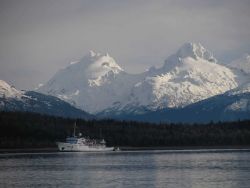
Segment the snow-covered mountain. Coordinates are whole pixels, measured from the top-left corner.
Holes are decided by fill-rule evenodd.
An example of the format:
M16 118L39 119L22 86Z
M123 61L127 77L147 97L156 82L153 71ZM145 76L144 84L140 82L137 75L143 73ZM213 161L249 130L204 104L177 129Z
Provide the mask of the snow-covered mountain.
M128 113L114 114L109 114L109 117L112 118L122 120L132 120L139 121L160 123L161 122L171 122L180 123L178 122L187 123L207 123L212 121L216 122L221 121L236 121L241 120L250 119L250 82L249 84L245 84L239 87L229 91L223 94L214 96L209 98L187 106L183 108L166 108L158 110L153 111L147 110L142 114Z
M0 111L13 111L32 112L56 116L76 118L80 118L89 119L94 117L85 112L81 110L76 108L62 100L58 98L51 96L46 95L32 91L26 91L28 92L18 90L14 87L9 85L9 84L2 80L0 80Z
M114 59L107 54L105 55L91 51L88 55L86 55L83 59L60 70L44 85L38 89L38 91L47 94L55 96L67 101L74 105L91 113L99 112L108 108L116 105L122 101L126 101L129 94L131 88L137 81L141 76L139 75L131 75L127 73L116 63Z
M22 98L20 97L24 95L23 94L24 92L18 90L14 87L5 82L6 81L0 80L0 98L18 98L16 99Z
M165 64L160 68L150 72L142 82L138 82L132 89L131 105L136 104L136 106L144 106L151 110L164 108L168 107L175 108L183 107L196 102L225 92L231 89L235 88L245 80L244 78L236 76L233 71L226 67L217 63L217 61L210 52L206 50L201 44L186 43L175 54L166 59Z
M249 76L240 71L226 67L218 62L211 53L200 44L190 43L185 43L177 52L166 59L164 65L159 68L151 68L146 72L139 74L130 74L125 72L115 61L111 56L92 52L77 63L71 64L65 68L59 71L44 85L37 90L40 92L55 96L67 101L88 112L110 116L111 114L134 113L144 113L147 111L153 111L166 108L181 108L208 98L224 93L241 85L249 80Z
M225 108L225 111L242 112L247 112L247 110L250 114L250 82L249 82L233 90L231 90L225 93L224 96L231 97L238 97L237 100L236 100ZM250 116L249 117L250 119Z

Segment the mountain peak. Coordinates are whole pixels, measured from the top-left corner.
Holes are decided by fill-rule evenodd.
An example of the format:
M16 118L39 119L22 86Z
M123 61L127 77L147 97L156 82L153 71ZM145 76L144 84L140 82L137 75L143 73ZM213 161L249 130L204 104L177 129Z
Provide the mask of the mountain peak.
M182 45L176 53L168 57L165 61L164 68L165 70L170 69L179 65L180 62L183 62L184 59L188 59L188 58L193 60L192 62L200 62L200 60L202 60L209 63L211 62L213 63L217 63L217 61L214 57L212 53L205 48L199 43L193 43L189 42Z
M92 50L89 51L89 55L90 57L94 57L98 54Z
M86 57L87 55L87 57L96 58L103 56L108 56L109 58L109 54L107 52L106 55L103 55L102 53L94 51L95 50L89 50L88 54L84 56Z
M113 57L111 57L107 52L105 55L91 50L79 61L70 62L69 66L68 66L63 69L63 72L68 71L69 71L71 75L72 73L82 75L87 77L90 79L94 79L103 76L112 72L112 73L116 74L122 72L123 70L116 62Z
M22 92L18 90L14 87L10 85L6 82L2 80L0 80L0 97L4 97L8 98L11 97L15 97L20 98L18 97L22 96Z
M83 58L81 62L87 65L86 70L88 70L90 74L94 72L97 77L100 76L102 76L111 71L116 74L117 73L118 73L124 70L116 63L116 62L113 57L111 57L107 52L104 56L103 54L92 51L90 51L90 59L88 55Z
M190 43L186 43L177 51L176 56L183 59L189 57L193 58L194 59L198 60L199 58L202 59L206 60L210 62L217 62L217 61L214 57L212 53L206 49L199 43L194 43L188 42Z
M98 58L103 56L108 57L112 57L109 55L110 54L106 52L105 55L102 54L98 52L93 51L95 50L90 50L88 54L84 56L87 57L94 58Z

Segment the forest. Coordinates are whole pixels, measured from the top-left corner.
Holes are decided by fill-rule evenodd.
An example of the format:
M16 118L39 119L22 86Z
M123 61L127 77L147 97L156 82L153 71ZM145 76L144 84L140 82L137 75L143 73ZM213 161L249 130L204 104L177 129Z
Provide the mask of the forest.
M174 146L178 147L187 146L250 146L250 121L224 122L215 123L211 122L207 124L179 124L165 123L155 124L142 122L128 121L117 121L108 119L102 120L96 120L70 119L32 113L18 112L0 112L0 149L11 148L35 148L56 147L55 141L62 141L68 136L72 135L74 123L76 122L77 126L77 133L81 133L86 137L98 139L103 138L107 141L107 146L128 147L170 147Z

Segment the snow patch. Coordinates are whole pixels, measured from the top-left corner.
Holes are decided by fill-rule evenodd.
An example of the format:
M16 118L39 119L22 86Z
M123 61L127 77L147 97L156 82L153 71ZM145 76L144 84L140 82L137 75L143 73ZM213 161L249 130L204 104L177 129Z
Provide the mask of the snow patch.
M235 102L227 107L226 110L227 111L237 111L241 112L239 111L243 112L248 111L250 110L250 101L247 99L240 99L240 100Z
M70 65L73 65L79 63L79 61L72 61L71 60Z

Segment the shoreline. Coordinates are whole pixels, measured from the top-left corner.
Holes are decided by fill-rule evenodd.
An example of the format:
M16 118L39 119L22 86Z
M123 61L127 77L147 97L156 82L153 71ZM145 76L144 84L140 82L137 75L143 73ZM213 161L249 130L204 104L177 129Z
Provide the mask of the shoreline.
M157 147L120 147L121 151L139 151L156 150L176 151L189 150L250 150L250 145L246 146L175 146Z
M167 151L173 151L192 150L198 150L196 151L203 150L246 150L250 150L250 145L246 145L248 146L176 146L156 147L135 147L125 146L119 147L120 149L120 151L150 151L150 150L154 151L158 150ZM43 152L50 153L59 152L59 150L55 147L51 147L53 148L15 148L17 149L11 148L4 148L0 149L0 154L17 153L45 153Z

